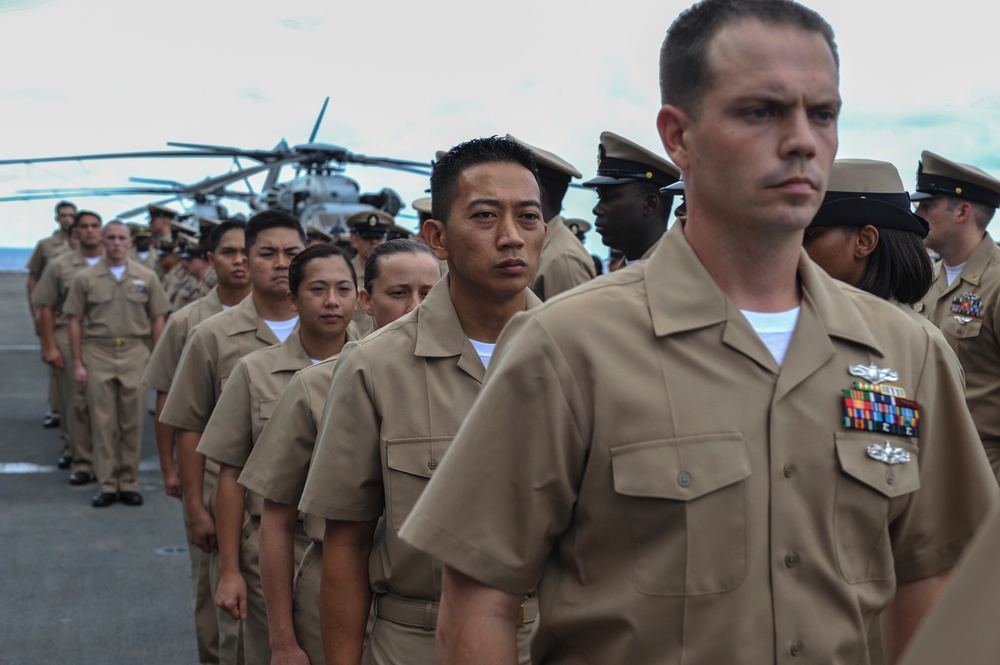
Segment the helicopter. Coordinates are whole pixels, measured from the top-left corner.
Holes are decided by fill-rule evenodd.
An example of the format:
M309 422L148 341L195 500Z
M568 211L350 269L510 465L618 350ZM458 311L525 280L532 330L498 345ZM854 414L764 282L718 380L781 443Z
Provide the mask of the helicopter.
M394 216L402 210L404 204L397 192L389 188L367 193L361 191L359 183L344 174L348 164L387 168L426 177L430 175L431 163L358 154L340 146L315 141L329 102L327 96L306 143L290 146L284 138L271 150L251 149L193 143L168 142L167 146L175 150L114 153L0 160L1 165L139 158L229 158L237 168L227 173L189 184L174 181L143 178L130 178L137 186L101 188L78 188L35 190L19 190L14 196L0 197L0 202L81 196L166 195L170 197L153 203L163 204L179 200L189 200L193 203L185 213L223 219L228 215L220 200L227 198L244 200L253 211L279 209L296 216L304 228L316 226L327 230L346 227L346 218L357 212L375 208ZM267 172L261 191L253 191L249 177ZM118 214L123 219L140 214L147 209L143 206ZM233 190L227 186L242 179L249 191ZM295 168L294 177L280 180L285 166ZM254 166L244 167L239 159L257 162Z

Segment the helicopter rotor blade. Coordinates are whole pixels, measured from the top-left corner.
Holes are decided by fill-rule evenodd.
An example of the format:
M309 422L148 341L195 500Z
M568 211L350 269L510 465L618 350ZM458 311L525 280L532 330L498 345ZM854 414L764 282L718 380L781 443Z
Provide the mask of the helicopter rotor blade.
M371 166L379 166L387 168L394 168L405 167L419 169L423 169L425 174L429 175L431 168L431 162L421 162L384 157L369 156L348 152L345 156L343 161L353 163Z
M213 153L189 151L148 151L142 152L105 153L50 157L30 158L8 159L0 160L0 165L29 164L81 161L106 160L136 158L205 157L215 157L220 156Z
M172 147L189 148L190 152L181 154L227 157L243 157L264 163L272 162L283 155L281 148L283 142L271 150L250 150L233 147L176 142L168 142L167 145ZM283 145L287 150L287 144Z
M182 188L186 185L177 181L161 179L144 178L140 177L130 177L128 181L143 184L153 184Z
M327 96L322 106L316 121L308 139L308 143L313 143L317 135L331 97Z

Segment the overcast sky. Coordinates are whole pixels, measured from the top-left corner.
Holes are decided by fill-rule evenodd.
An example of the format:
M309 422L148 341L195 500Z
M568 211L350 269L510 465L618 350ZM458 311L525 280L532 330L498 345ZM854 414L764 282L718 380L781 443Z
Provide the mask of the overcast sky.
M594 174L599 132L612 130L663 154L656 132L658 50L667 26L688 3L676 1L507 0L503 3L303 0L251 1L0 0L0 57L6 65L0 83L0 145L6 158L102 152L165 149L168 140L271 149L282 137L292 144L306 142L324 97L332 98L317 141L341 145L356 153L430 161L436 151L476 136L509 133L564 157L588 177ZM839 156L893 161L910 189L921 149L928 149L1000 175L1000 87L995 46L997 9L988 3L953 0L926 11L903 0L817 0L811 4L834 26L842 56L842 111ZM228 170L228 162L193 159L74 163L63 165L0 166L0 196L25 188L128 185L129 175L191 182ZM0 204L0 246L29 246L53 228L51 201ZM393 186L407 203L421 196L428 183L422 177L357 166L347 169L366 192ZM110 217L144 202L143 198L77 199L78 203ZM592 220L593 193L570 190L564 215ZM599 237L592 233L587 247L604 256Z

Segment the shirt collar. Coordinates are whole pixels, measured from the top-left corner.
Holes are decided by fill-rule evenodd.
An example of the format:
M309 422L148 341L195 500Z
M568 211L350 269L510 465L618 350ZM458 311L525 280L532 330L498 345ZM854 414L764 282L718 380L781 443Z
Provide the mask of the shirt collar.
M674 225L664 236L649 259L643 262L647 296L655 334L660 337L703 328L726 322L739 311L721 291L686 240L681 225ZM803 293L801 322L814 315L818 322L818 331L837 338L868 347L880 356L884 354L865 317L847 291L852 288L831 278L809 259L805 251L801 250L798 267Z

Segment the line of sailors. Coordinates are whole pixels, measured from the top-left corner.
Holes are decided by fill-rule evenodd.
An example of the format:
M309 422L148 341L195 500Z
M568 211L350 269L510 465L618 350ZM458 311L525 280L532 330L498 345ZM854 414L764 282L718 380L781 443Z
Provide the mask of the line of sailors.
M413 202L421 222L413 239L383 210L359 212L349 220L350 235L299 226L297 220L276 210L256 215L247 223L201 219L199 229L183 225L170 210L150 206L150 228L132 228L134 260L158 270L173 310L141 380L157 392L157 440L167 493L183 499L189 536L200 662L268 663L277 652L324 663L324 647L378 663L434 662L433 632L440 589L440 565L400 539L397 533L477 395L496 337L511 314L595 278L596 265L580 242L589 224L560 217L564 192L580 172L560 157L507 135L505 139L477 140L438 155L439 191L449 192L451 209L437 210L429 197ZM930 265L921 242L934 227L910 210L910 199L893 165L869 160L836 161L824 204L806 235L806 250L832 275L897 303L934 334L941 334L908 306L930 313L962 363L970 388L969 403L996 472L1000 473L1000 434L993 436L1000 356L973 346L1000 294L996 247L987 234L969 263ZM531 241L524 242L528 270L523 287L504 294L508 314L495 331L484 325L474 339L461 296L481 287L468 260L477 257L457 231L443 222L466 191L490 182L518 183L517 167L527 150L534 157L541 194L538 207L545 227L531 256ZM616 134L604 131L600 139L597 176L583 184L596 190L595 227L623 265L648 259L667 228L674 196L684 193L679 170L666 159ZM1000 182L980 170L924 151L916 184L923 209L956 200L992 210L1000 204ZM522 663L537 604L528 593L516 618ZM84 463L73 466L72 485L91 481L88 453L67 449L63 455ZM160 260L152 261L154 235L166 217L171 239L159 236ZM462 166L477 150L489 152L494 159ZM33 307L59 309L49 295L33 299ZM93 262L93 240L80 253ZM353 451L337 445L336 439L356 442ZM468 176L485 170L483 183ZM75 227L88 214L75 213ZM674 214L683 223L683 203Z

